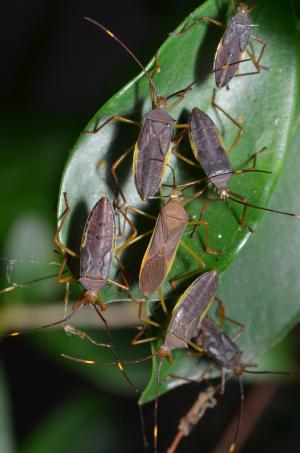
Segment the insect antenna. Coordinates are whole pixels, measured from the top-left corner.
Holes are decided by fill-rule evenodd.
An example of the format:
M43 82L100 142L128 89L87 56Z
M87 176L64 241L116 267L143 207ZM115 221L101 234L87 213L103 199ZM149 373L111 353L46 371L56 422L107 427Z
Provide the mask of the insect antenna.
M260 375L267 374L279 375L294 376L299 376L299 373L298 373L291 371L277 371L265 370L257 371L247 370L247 368L244 372L248 374L262 374Z
M29 330L21 331L16 331L3 335L1 335L2 338L18 336L22 335L41 330L46 328L53 327L58 325L63 324L68 321L76 314L79 309L83 307L83 305L81 305L64 318L58 321L55 321Z
M0 294L3 294L10 291L14 290L18 288L24 288L29 286L35 283L38 283L42 281L57 277L58 274L56 273L54 274L50 274L45 276L39 277L35 279L29 280L23 283L16 283L14 282L9 286L0 290Z
M259 6L260 0L257 0L252 3L248 5L248 11L251 12L258 4ZM257 24L256 26L258 26Z
M200 77L192 82L183 89L177 91L173 93L166 97L167 100L171 99L172 97L179 96L191 90L192 90L193 86L199 83L210 75L216 73L216 72L224 70L225 65L227 69L228 67L247 62L252 61L250 58L248 59L238 60L238 61L224 65L218 68L216 68L205 74Z
M156 388L155 393L154 415L154 428L153 432L154 448L154 453L157 453L158 449L158 396L160 380L160 374L162 365L163 357L161 357L159 361L157 372Z
M68 355L61 352L61 356L70 360L81 363L91 365L95 365L99 364L104 365L102 364L109 365L116 365L116 361L102 361L96 360L98 361L87 359L83 359L73 356ZM141 363L149 360L155 357L151 354L140 359L132 360L123 360L122 363L128 365Z
M140 419L142 431L143 443L145 452L147 452L149 444L148 441L146 431L145 420L144 416L143 409L142 405L138 404Z
M103 25L97 21L88 17L84 17L84 19L92 23L102 30L103 31L110 37L116 41L125 51L138 65L142 70L148 79L151 87L151 90L153 90L155 96L154 101L154 105L156 102L158 97L156 88L154 83L150 75L144 66L140 61L128 47L116 36L107 28Z
M251 207L256 209L270 212L293 217L300 218L300 215L298 214L288 212L284 211L276 210L259 206L243 201L242 201L235 198L231 194L229 198L231 199L231 200L236 202L245 206Z
M123 366L121 361L118 356L117 352L113 343L109 328L106 320L101 313L97 306L94 304L93 306L96 312L102 321L103 322L106 334L109 341L110 346L116 361L118 368L123 375L126 380L133 389L135 392L139 392L139 389L136 388L126 373Z
M114 345L112 339L108 325L106 320L101 313L97 306L94 303L93 306L97 314L103 322L106 334L109 342L109 346L115 358L115 362L103 362L109 364L116 364L118 368L123 375L126 380L136 393L139 391L130 380L125 371L121 361L119 358ZM23 331L14 331L4 335L1 335L2 338L19 336L47 328L52 327L63 324L69 321L85 304L78 304L74 310L68 315L64 318L60 320L49 323L29 330ZM88 364L95 364L96 362L92 361L74 358L70 356L64 355L62 354L64 357L80 362ZM152 356L146 358L148 361Z
M217 178L223 175L232 174L233 176L235 175L239 175L243 173L250 173L255 172L267 174L272 174L272 172L268 170L263 170L255 169L249 168L251 169L237 170L227 171L223 173L219 173L215 175L208 178L207 176L204 177L198 180L195 180L188 183L178 185L175 187L181 190L185 190L195 185L197 185L203 183L208 183L215 178ZM165 183L161 184L165 187L169 187L173 188L174 186L170 184Z
M228 450L228 453L232 453L235 451L238 437L240 432L242 422L242 418L244 409L244 392L242 379L240 376L238 377L240 388L240 408L238 421L236 430L233 441L230 446Z

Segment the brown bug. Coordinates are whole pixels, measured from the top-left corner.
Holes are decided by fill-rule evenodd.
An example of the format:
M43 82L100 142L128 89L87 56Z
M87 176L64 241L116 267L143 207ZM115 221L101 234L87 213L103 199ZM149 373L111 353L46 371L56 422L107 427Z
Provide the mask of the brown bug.
M173 93L166 97L158 96L153 78L159 70L158 57L156 53L155 60L155 66L151 77L146 69L134 54L123 42L104 26L95 20L85 17L85 19L98 27L119 44L134 60L142 70L149 81L152 106L153 110L146 114L142 125L132 120L118 115L114 115L110 117L92 131L83 131L83 133L90 134L97 134L101 129L112 121L117 121L141 127L139 136L137 142L122 154L113 164L111 168L113 178L116 185L116 194L114 202L114 207L119 207L117 201L119 194L125 204L126 198L120 186L119 180L116 173L116 170L126 157L133 151L133 172L136 189L141 199L146 200L152 197L157 191L160 185L168 163L171 150L171 143L173 130L179 128L187 128L188 124L175 124L175 120L167 113L172 110L182 101L186 94L200 79L194 81L184 88ZM170 105L168 105L168 100L176 96L176 100Z
M124 361L123 364L133 364L145 361L157 356L159 360L157 366L156 395L155 399L154 418L154 450L157 453L158 429L158 400L160 381L160 375L163 359L166 358L170 361L172 360L172 351L179 349L188 349L191 340L195 335L195 331L198 325L205 317L212 303L217 290L219 275L218 271L214 269L199 276L185 291L179 299L173 310L171 318L167 328L163 343L154 355L150 355L138 360L130 361ZM82 363L91 364L104 363L91 360L86 360L65 356L65 357ZM110 361L106 364L112 364ZM149 341L153 341L152 337Z
M240 174L244 172L252 172L271 173L268 171L254 169L256 168L233 171L230 161L227 154L220 141L215 125L208 115L197 108L193 108L190 118L189 136L192 149L196 159L200 163L207 178L216 188L218 198L222 201L226 201L228 198L244 206L240 222L242 229L247 226L245 220L248 207L252 207L258 209L299 218L298 214L275 210L258 206L248 203L248 199L241 195L231 191L228 187L228 183L233 174ZM209 197L201 211L200 221L208 205L212 201ZM182 189L196 183L194 182L177 186ZM263 148L254 154L254 158L259 153L267 148ZM203 183L203 180L198 181Z
M70 320L77 312L83 306L91 304L103 323L109 341L108 345L102 344L100 345L108 347L112 350L118 367L131 387L136 391L137 390L130 380L126 373L114 347L107 322L101 313L106 307L101 299L98 301L99 290L109 284L113 284L121 289L128 290L128 284L124 285L108 278L111 263L112 259L114 246L115 224L114 211L109 201L106 197L102 197L94 206L86 222L82 237L80 251L80 276L78 280L83 286L85 290L83 297L76 302L72 308L72 312L63 319L40 327L44 328L62 324ZM64 197L66 205L66 209L54 238L55 245L67 254L76 258L77 254L59 241L59 235L68 216L71 209L66 193L64 193ZM75 280L73 276L62 277L67 261L66 255L58 275L58 283L66 283ZM87 335L68 326L67 333L71 333L87 339L93 343L96 343ZM22 334L22 332L13 332L8 336L16 336ZM97 305L100 304L100 311Z
M235 451L241 424L243 411L244 397L243 387L241 377L244 373L259 374L265 374L267 373L291 375L292 373L288 372L256 371L248 370L249 367L255 367L256 365L252 363L247 363L242 360L243 353L234 341L240 334L244 328L244 326L236 321L234 321L229 318L224 318L240 326L240 328L232 340L213 320L206 316L196 327L194 331L193 343L195 343L206 355L210 357L220 365L222 369L222 380L220 390L221 395L224 392L226 371L230 371L238 378L240 386L241 403L240 408L240 414L234 439L229 448L229 453L233 453ZM190 382L196 382L188 379L186 380ZM207 369L208 369L212 366L209 365Z
M251 22L249 15L251 8L245 3L240 2L238 6L236 13L232 18L218 46L215 57L214 69L221 69L215 73L216 86L220 88L227 85L236 74L239 67L239 63L231 65L231 63L242 60L245 50L255 66L256 71L250 73L238 74L239 75L247 75L260 73L261 68L260 63L265 49L266 43L264 40L250 34L251 27L255 27ZM252 53L247 48L250 37L262 44L260 53L257 59L255 59ZM232 9L234 9L234 3L232 0Z
M233 15L228 26L219 43L216 51L214 63L215 79L216 86L220 88L227 86L234 76L242 76L256 74L260 73L261 69L260 63L266 46L266 41L250 33L251 28L256 26L251 23L249 13L254 6L251 7L245 3L240 2L237 7L235 15ZM236 74L245 51L247 53L255 68L255 71L240 74ZM201 21L206 21L223 28L225 26L220 22L207 16L203 16L198 18L191 24L185 27L182 31L173 33L176 35L180 35L184 33L189 29ZM261 49L257 60L247 47L250 38L257 41L261 44ZM233 13L235 9L234 1L231 0L231 7Z
M201 267L205 267L204 262L181 240L184 230L187 225L199 225L203 224L206 228L206 249L207 253L222 254L222 252L209 249L208 244L208 225L206 221L191 221L183 205L191 201L184 202L180 191L175 188L170 195L169 201L163 206L157 219L155 227L141 265L139 277L139 286L142 293L146 296L150 295L160 287L167 276L172 266L180 242L186 251L195 258Z
M142 64L127 46L109 30L101 24L92 19L85 17L85 19L94 24L117 42L136 62L149 80L152 105L153 105L153 110L145 115L145 119L141 127L139 137L134 147L129 147L112 166L112 174L117 187L118 192L122 197L124 203L126 203L126 199L120 187L119 181L116 173L116 169L128 154L134 150L133 163L133 172L137 191L142 200L146 200L154 195L159 187L168 163L172 135L174 128L186 127L186 125L175 125L175 120L168 114L183 98L186 92L190 90L190 85L184 89L171 95L166 98L158 96L153 80L154 75L159 68L156 54L156 64L151 77L148 72ZM115 115L109 118L102 124L92 131L84 131L84 133L96 134L111 121L118 121L133 125L140 126L140 124L127 118ZM178 98L168 107L168 99L176 95Z
M157 371L156 392L154 414L154 449L157 453L158 433L158 396L160 381L160 375L162 364L162 359L165 357L171 360L171 354L173 350L180 349L187 349L190 341L194 337L196 327L205 317L212 302L218 286L218 271L212 270L201 275L189 286L179 299L173 310L171 319L167 329L164 341L160 347L156 354L159 358L159 362L157 366Z

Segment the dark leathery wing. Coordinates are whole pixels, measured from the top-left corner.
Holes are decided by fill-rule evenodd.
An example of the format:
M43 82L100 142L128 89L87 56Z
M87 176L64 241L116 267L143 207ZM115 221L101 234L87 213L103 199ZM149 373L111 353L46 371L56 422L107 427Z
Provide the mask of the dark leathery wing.
M179 243L186 225L189 219L188 215L180 202L171 199L165 206L163 206L157 219L155 227L147 249L142 262L139 277L139 283L140 289L144 295L148 296L158 289L163 282L172 265Z
M135 176L135 184L141 199L145 200L154 195L160 185L166 163L168 150L170 149L174 122L174 119L159 106L145 116L145 120L136 145L133 162L133 172Z
M212 300L217 290L218 284L218 271L212 270L201 275L191 284L180 298L173 310L172 317L167 330L164 343L160 348L164 351L170 351L174 349L183 349L188 348L188 343L195 335L195 330L199 322L201 323L206 315Z
M191 145L196 159L199 161L206 175L220 192L227 188L227 184L232 175L232 167L226 152L222 146L213 121L203 112L197 108L193 108L190 118L190 128L189 132Z
M220 88L227 85L234 76L239 67L239 63L235 64L231 64L233 63L241 61L245 49L248 43L250 36L250 29L251 23L247 5L240 4L237 14L232 17L231 21L224 34L220 42L216 52L214 69L216 70L215 75L216 86ZM223 65L231 65L223 68L222 70Z
M207 317L201 323L196 329L196 334L194 340L194 342L202 348L206 354L218 362L222 366L230 370L240 370L243 366L242 357L243 353L225 332L219 328L216 323Z
M90 214L85 226L81 247L80 270L80 281L87 290L95 293L107 284L107 280L112 258L112 253L115 229L115 221L113 208L107 198L103 196L95 205Z

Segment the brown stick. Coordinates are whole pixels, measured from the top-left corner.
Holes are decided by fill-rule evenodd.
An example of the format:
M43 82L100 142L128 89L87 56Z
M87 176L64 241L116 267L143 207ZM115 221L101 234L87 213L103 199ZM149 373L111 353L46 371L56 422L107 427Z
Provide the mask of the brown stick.
M182 438L189 435L192 429L200 420L204 415L207 409L216 407L217 402L214 396L217 390L217 388L210 386L206 390L199 393L197 399L191 408L186 415L181 418L178 427L178 431L174 438L170 447L168 448L167 453L175 453L176 450Z

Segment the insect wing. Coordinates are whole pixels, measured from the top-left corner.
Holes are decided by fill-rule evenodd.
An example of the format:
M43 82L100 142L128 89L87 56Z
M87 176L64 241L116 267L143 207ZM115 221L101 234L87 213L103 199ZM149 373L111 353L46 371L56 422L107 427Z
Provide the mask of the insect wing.
M208 178L212 178L212 183L219 187L220 183L223 187L231 176L232 168L226 152L222 146L215 126L212 120L203 112L197 108L193 108L190 119L190 128L189 132L192 149L196 159L199 161L204 171Z
M115 222L113 209L107 198L103 197L95 205L85 225L81 247L80 272L80 282L82 279L102 281L107 279L112 259L112 252L115 227Z
M239 67L239 62L242 60L244 51L248 43L250 36L250 26L251 24L249 16L246 10L244 10L239 12L233 17L218 46L215 57L215 62L214 66L216 86L220 88L227 85L234 76Z
M154 111L147 115L135 148L133 163L133 171L135 178L135 184L138 192L142 200L147 199L155 194L161 183L169 149L170 149L174 120L165 112L161 109L157 107Z
M228 369L233 369L239 367L241 364L241 357L243 353L238 347L224 331L220 329L216 323L207 317L202 322L196 330L195 342L203 349L206 354Z
M170 201L162 209L156 223L155 228L142 262L140 273L139 282L140 288L144 295L149 295L156 291L163 282L172 266L180 240L187 222L188 222L188 216L181 204L174 201Z
M202 321L206 315L217 289L218 283L218 271L212 270L201 275L190 285L180 298L173 310L172 314L172 318L168 328L168 332L172 332L173 335L180 338L187 344L195 334L195 330L198 323Z

